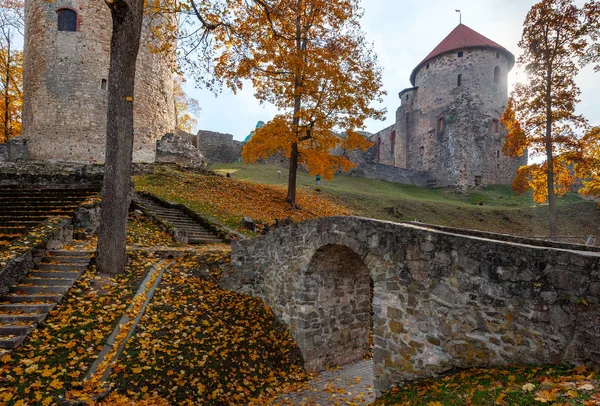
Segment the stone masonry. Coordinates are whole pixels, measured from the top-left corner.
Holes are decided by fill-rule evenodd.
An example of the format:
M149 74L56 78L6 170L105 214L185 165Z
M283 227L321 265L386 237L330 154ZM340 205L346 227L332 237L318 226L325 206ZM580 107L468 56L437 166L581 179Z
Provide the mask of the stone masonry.
M57 0L53 1L25 0L25 14L23 136L27 139L31 159L92 163L103 163L106 138L106 119L109 60L112 25L110 12L104 1L79 0ZM134 143L133 156L134 162L154 162L156 141L167 132L173 132L175 125L173 93L173 80L174 56L150 53L149 44L160 45L151 35L150 26L157 22L144 21L140 50L137 61L136 82L134 100ZM76 31L58 30L58 15L61 10L76 11L77 27Z
M527 163L527 157L511 158L502 154L502 145L507 133L499 122L506 106L508 97L507 76L514 64L514 56L504 48L461 24L413 70L411 77L412 87L400 92L401 106L397 109L395 124L373 135L370 139L375 145L378 163L426 173L436 186L475 187L491 184L510 184L518 168Z
M534 240L519 239L514 242L495 240L492 233L487 238L433 229L413 224L402 224L352 217L333 217L308 221L280 229L260 238L233 243L232 260L234 271L223 278L223 286L262 298L289 327L302 353L307 368L314 371L360 359L366 350L371 308L373 313L375 388L378 395L395 385L408 380L440 374L450 369L512 364L564 363L600 365L600 254L598 250L579 251L577 246L544 244ZM373 282L373 301L369 297L369 280Z

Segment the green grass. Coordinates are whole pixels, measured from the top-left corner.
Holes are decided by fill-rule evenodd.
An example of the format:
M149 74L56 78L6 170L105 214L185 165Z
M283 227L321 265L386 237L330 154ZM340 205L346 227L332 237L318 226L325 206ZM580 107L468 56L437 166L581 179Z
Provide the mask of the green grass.
M338 175L331 181L323 180L319 188L316 187L314 177L303 171L298 171L298 187L302 189L317 190L354 211L357 215L395 221L412 221L416 219L425 223L534 237L544 237L548 235L548 206L536 204L533 200L531 192L520 195L513 192L510 185L493 185L480 190L470 190L462 193L448 188L430 189L384 181L352 177L345 175ZM570 193L558 200L558 219L559 233L564 241L583 242L588 234L598 234L597 224L600 224L600 213L595 203L585 200L576 193ZM256 183L287 186L287 169L269 165L246 164L237 162L230 164L215 164L210 168L222 174L230 173L232 178ZM276 171L281 171L279 178Z

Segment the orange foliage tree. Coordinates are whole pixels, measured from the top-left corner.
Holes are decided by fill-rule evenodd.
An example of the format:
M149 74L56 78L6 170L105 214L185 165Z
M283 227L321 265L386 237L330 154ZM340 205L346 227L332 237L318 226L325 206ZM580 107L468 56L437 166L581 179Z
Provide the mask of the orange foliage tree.
M596 198L600 198L600 125L590 129L584 136L581 141L581 158L575 166L575 175L579 178L583 179L583 188L580 189L579 193L588 196Z
M528 75L528 83L516 85L501 120L508 132L504 147L504 153L510 156L520 156L528 149L533 156L545 156L545 162L534 164L519 168L512 187L520 193L533 188L535 201L542 203L548 200L549 208L550 238L557 237L556 217L556 198L567 192L574 181L569 169L577 154L580 130L586 128L587 122L582 116L574 113L580 92L575 80L580 64L593 46L592 41L597 33L597 21L593 20L593 10L598 6L594 0L579 8L573 0L543 0L532 7L525 20L523 34L518 46L524 51L518 62Z
M174 80L174 97L176 121L176 127L181 130L191 133L196 125L198 120L195 117L200 113L200 108L197 100L190 97L184 91L182 86L185 80L181 75L175 75Z
M0 8L0 144L12 138L21 134L22 85L22 74L23 52L15 47L15 37L22 36L23 20L23 3L19 0L7 0Z
M296 174L298 165L305 164L311 172L330 179L337 170L346 170L354 166L346 157L330 154L334 147L349 150L360 148L364 150L370 146L366 139L356 132L368 118L380 119L385 111L370 107L371 100L381 100L381 72L374 53L365 40L359 24L362 11L357 0L316 0L270 1L256 0L252 2L232 0L220 15L219 20L224 29L215 31L217 54L215 58L215 76L235 91L241 88L243 79L250 79L256 91L255 96L261 102L272 103L280 112L263 127L257 130L245 147L243 156L246 161L253 161L278 153L284 153L290 160L287 202L296 207Z

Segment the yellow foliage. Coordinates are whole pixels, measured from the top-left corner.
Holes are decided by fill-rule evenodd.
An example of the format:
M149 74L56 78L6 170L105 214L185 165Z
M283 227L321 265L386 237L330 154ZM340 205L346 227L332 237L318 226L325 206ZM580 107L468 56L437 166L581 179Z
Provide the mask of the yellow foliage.
M23 52L16 49L14 37L14 32L11 27L7 27L3 26L0 35L0 143L5 143L8 139L21 135L21 113L22 107L23 85L22 69L23 67ZM22 3L15 1L8 1L0 10L3 16L1 24L6 24L6 18L10 17L7 13L12 12L11 7L22 7Z
M174 80L174 88L173 88L175 104L177 127L181 130L191 133L194 129L197 123L195 116L199 113L200 109L198 101L186 95L182 86L186 79L179 75L175 75Z
M577 177L583 179L583 188L578 192L583 195L598 198L600 197L600 127L594 127L585 134L581 141L581 159L575 166L575 173Z

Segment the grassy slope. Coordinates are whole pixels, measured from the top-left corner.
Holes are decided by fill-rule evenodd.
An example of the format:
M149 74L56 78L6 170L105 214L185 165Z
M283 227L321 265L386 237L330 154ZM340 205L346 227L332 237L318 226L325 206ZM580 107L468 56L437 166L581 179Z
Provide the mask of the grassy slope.
M495 185L482 190L470 191L464 194L445 189L427 189L383 181L357 178L339 174L333 181L322 181L320 189L322 193L331 197L340 203L350 208L358 215L389 220L411 220L418 219L423 222L463 228L467 228L526 236L547 236L547 205L538 205L533 202L531 193L517 196L508 185ZM576 194L569 194L558 201L559 225L559 234L568 241L581 242L588 234L597 234L600 221L600 212L594 202L586 201ZM233 179L245 180L258 183L283 186L287 184L287 169L267 165L250 165L242 163L216 164L210 168L220 173L230 172ZM306 173L298 172L298 184L301 190L315 190L314 178ZM277 170L282 172L278 180ZM395 208L395 215L390 208Z

